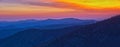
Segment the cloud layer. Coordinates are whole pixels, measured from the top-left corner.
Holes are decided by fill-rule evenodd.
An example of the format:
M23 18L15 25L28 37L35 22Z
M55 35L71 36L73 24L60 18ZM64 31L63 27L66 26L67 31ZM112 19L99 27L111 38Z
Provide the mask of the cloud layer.
M110 17L112 15L120 14L119 11L120 13L120 6L119 8L120 4L120 0L0 0L0 19L17 19L15 18L19 19L34 18L38 19L41 18L61 18L68 17L72 18L70 17L81 18L89 18L87 19L91 18L95 19L100 18L98 19L102 18L101 19L106 17ZM102 15L104 16L99 16Z

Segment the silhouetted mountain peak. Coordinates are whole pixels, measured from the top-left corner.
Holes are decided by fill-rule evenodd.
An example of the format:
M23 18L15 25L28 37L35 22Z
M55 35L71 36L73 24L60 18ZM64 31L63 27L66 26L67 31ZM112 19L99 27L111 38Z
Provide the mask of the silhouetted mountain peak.
M117 16L111 17L113 18L120 19L120 15L115 15Z
M71 21L76 20L77 21L81 19L71 18L66 18L62 19L47 19L43 21L64 21L73 20Z
M75 18L65 18L61 19L47 19L42 21L96 21L94 20L83 20Z
M116 22L120 22L120 15L118 15L109 19L110 21L110 19L116 21Z
M103 26L116 26L120 24L120 15L118 15L113 17L112 17L108 19L104 20L100 22L97 22L96 25Z
M63 19L61 20L79 20L81 19L71 18L65 18Z

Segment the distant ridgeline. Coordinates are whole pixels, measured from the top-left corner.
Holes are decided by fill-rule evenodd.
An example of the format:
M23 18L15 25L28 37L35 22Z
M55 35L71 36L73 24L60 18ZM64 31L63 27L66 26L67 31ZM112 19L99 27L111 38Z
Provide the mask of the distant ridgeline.
M35 29L33 28L38 29L58 29L56 28L60 29L58 28L63 28L71 26L80 25L81 26L91 24L97 22L94 20L83 20L72 18L66 18L64 19L54 19L40 20L35 20L33 19L27 20L13 21L1 21L0 24L0 39L2 39L6 37L10 36L18 32L20 32L24 30L31 29Z
M93 23L89 24L83 26L82 27L80 23L72 26L68 26L63 28L47 29L33 28L22 31L19 32L15 34L10 36L3 39L1 39L0 43L0 47L120 47L120 15L113 17L109 19L101 21L96 23L92 22ZM58 27L60 26L55 26Z

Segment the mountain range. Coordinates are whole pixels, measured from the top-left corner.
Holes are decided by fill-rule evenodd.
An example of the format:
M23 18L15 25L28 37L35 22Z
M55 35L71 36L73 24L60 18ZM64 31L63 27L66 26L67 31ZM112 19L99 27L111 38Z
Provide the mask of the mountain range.
M27 20L13 21L0 21L0 39L2 39L6 37L10 36L18 32L28 29L36 28L43 29L54 29L67 27L77 25L81 25L81 26L94 23L97 21L93 20L83 20L72 18L65 18L63 19L54 19L40 20L31 19Z
M77 25L69 26L63 28L47 29L34 28L23 30L25 31L21 31L17 33L6 38L0 40L0 47L120 47L119 43L120 45L120 15L118 15L116 16L111 18L98 22L90 24L89 24L82 26L78 24Z
M15 21L11 22L3 21L0 22L0 27L3 27L1 28L6 27L11 27L12 26L14 28L20 28L33 27L39 27L43 26L56 25L63 24L64 26L64 24L68 25L72 25L76 24L74 25L78 24L81 25L90 24L97 21L93 20L83 20L72 18L66 18L64 19L54 19L40 20L36 20L32 19L26 20Z

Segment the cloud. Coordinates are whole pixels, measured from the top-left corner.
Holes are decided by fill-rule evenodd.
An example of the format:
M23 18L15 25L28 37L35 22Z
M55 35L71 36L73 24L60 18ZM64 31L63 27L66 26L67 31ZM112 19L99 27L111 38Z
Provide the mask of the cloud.
M55 0L0 0L0 3L7 3L11 4L14 3L19 4L23 4L27 5L25 4L29 5L42 6L57 7L60 8L65 8L66 5L63 3L56 2Z
M89 8L92 9L102 9L115 8L120 8L119 5L120 7L120 0L58 0L58 2L59 2L63 3L61 2L65 3L77 5L80 7L81 6L85 7L89 9Z
M40 2L38 3L45 2L43 3L48 2L46 3L51 2L55 2L52 0L0 0L0 2L13 3L24 3L31 2L33 3Z
M13 14L19 15L22 14L35 14L48 13L53 13L60 12L64 12L75 11L72 9L70 9L58 8L46 6L39 6L26 4L21 4L17 3L19 4L15 3L0 3L0 14L10 15Z

